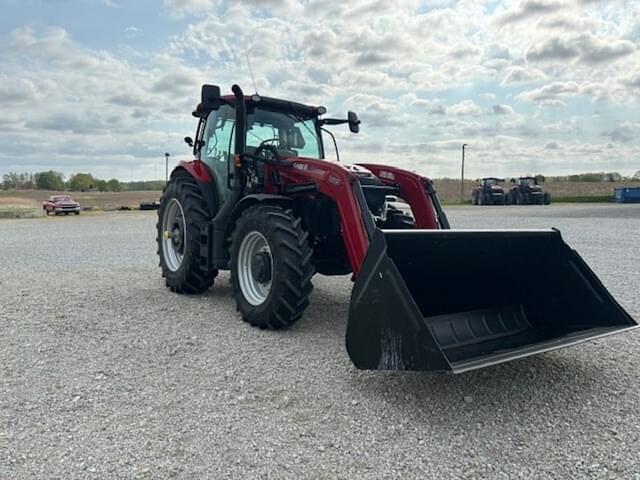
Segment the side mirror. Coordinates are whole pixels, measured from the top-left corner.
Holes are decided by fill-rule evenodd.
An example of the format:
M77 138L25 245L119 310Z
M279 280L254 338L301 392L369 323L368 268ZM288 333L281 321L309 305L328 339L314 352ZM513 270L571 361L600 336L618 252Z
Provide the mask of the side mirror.
M348 114L348 118L349 128L352 133L358 133L359 131L359 126L361 122L358 118L357 114L353 111L349 111Z
M207 110L211 110L216 109L220 106L221 96L220 90L219 86L214 85L204 84L201 90L201 105L203 109Z
M188 137L184 137L184 141L188 146L193 147L194 143L193 144L193 139L191 137L187 136Z

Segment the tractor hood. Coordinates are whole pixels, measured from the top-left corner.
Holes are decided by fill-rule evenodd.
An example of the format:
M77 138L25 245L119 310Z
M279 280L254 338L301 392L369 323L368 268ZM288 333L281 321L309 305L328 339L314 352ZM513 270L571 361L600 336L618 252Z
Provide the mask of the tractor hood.
M341 166L346 170L354 174L360 178L375 178L375 175L371 171L364 167L358 165L342 164Z

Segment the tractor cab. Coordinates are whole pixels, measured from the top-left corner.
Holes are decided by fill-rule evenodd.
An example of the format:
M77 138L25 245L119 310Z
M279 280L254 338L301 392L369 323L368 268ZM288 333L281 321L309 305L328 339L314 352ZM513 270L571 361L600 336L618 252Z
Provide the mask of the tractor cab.
M527 187L531 187L538 186L538 181L536 177L520 177L517 182L519 186Z
M237 117L235 96L220 96L218 86L204 85L202 89L201 101L193 112L194 116L199 118L195 140L188 136L184 141L192 147L195 158L207 165L213 174L220 203L225 203L231 191L234 172L234 157L241 152L246 163L253 162L253 168L249 171L253 186L264 184L265 164L283 161L290 161L296 158L317 159L325 159L325 153L322 135L323 130L333 138L333 135L322 126L348 123L351 131L357 134L360 122L355 112L348 112L348 119L320 119L327 109L322 106L311 106L285 100L257 95L244 96L245 112L243 118L241 148L235 143Z
M504 180L499 178L493 177L486 177L488 178L483 178L480 183L484 187L490 187L488 188L496 187L500 187Z

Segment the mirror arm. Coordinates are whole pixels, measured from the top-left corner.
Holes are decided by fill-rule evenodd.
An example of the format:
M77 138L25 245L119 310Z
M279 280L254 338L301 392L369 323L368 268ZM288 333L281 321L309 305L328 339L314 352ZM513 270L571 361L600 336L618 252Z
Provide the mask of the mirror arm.
M337 144L335 137L332 132L322 127L321 126L321 130L325 132L332 138L334 146L336 152L337 162L340 162L339 152Z
M345 119L325 118L327 119L321 119L317 122L321 125L338 125L348 123L348 119L346 119Z

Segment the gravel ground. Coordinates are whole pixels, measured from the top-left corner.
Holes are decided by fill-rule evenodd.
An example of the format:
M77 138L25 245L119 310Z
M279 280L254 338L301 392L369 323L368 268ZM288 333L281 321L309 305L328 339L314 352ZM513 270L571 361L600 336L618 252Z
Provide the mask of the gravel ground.
M179 296L166 291L156 263L152 212L0 221L0 479L45 478L494 478L640 478L640 332L636 331L458 376L413 373L356 371L347 357L343 344L351 282L345 277L316 277L311 305L302 320L287 332L259 332L240 321L231 300L227 273L221 274L214 287L203 296ZM462 228L519 228L558 227L630 313L640 319L639 270L640 205L606 206L555 206L549 207L461 207L449 209L452 225Z

